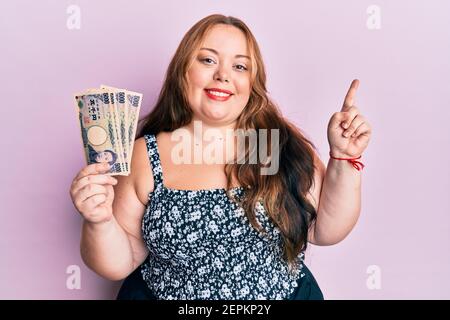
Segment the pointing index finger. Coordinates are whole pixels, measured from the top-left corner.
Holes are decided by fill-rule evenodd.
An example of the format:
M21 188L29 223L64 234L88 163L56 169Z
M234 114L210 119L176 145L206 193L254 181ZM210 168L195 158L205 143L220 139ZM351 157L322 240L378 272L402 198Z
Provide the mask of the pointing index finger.
M359 86L359 81L358 79L354 79L351 84L349 89L345 97L343 106L341 111L346 111L344 110L350 107L354 104L354 98L357 90Z

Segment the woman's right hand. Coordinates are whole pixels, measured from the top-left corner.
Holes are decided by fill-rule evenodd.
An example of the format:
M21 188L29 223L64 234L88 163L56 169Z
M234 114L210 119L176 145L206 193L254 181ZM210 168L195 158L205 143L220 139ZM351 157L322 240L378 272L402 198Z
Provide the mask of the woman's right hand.
M118 181L113 177L104 173L109 171L110 168L108 163L97 163L95 164L90 164L82 169L73 180L70 190L72 201L78 211L88 222L95 223L100 223L110 221L113 216L112 204L114 199L114 192L113 185L116 185Z

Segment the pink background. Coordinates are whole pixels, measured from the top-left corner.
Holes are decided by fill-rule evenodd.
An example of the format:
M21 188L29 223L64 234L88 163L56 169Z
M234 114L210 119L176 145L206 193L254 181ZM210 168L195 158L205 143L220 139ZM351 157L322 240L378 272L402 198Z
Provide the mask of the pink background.
M83 265L79 253L81 217L76 213L69 196L69 186L76 172L85 165L81 147L80 134L72 100L72 93L103 83L144 93L142 116L152 109L168 64L182 36L199 19L211 13L221 13L240 17L249 25L259 42L267 68L269 92L286 116L297 123L317 146L323 161L328 162L327 124L332 114L340 110L345 93L352 79L357 78L362 82L355 102L373 127L373 136L363 158L366 167L363 172L363 199L361 217L353 232L341 243L328 247L310 247L306 261L319 283L326 299L450 299L450 199L449 195L450 131L448 121L450 114L450 2L446 1L267 1L79 1L2 1L0 11L0 86L2 101L0 135L2 173L0 195L0 299L114 299L120 283L102 279ZM68 30L66 8L73 3L81 8L81 30ZM81 266L81 290L66 288L67 267L71 265ZM381 30L370 30L366 25L368 7L374 4L381 8ZM373 291L366 286L369 265L377 265L381 271L381 288Z

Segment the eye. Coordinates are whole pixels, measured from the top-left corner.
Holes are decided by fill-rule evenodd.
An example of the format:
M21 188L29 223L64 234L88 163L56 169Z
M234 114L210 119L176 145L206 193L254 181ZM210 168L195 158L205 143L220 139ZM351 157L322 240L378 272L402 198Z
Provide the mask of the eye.
M249 70L243 65L239 65L241 64L235 66L238 70L243 71Z
M202 59L201 60L201 61L206 63L207 64L215 63L215 61L213 59L209 58L204 58Z

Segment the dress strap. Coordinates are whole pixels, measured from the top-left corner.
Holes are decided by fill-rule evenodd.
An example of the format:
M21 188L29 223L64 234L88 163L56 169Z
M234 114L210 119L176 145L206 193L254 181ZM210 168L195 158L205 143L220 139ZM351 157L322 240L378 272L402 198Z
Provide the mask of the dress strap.
M144 135L147 147L147 153L151 164L153 175L154 181L154 185L155 189L163 186L163 179L162 168L156 138L155 134Z

